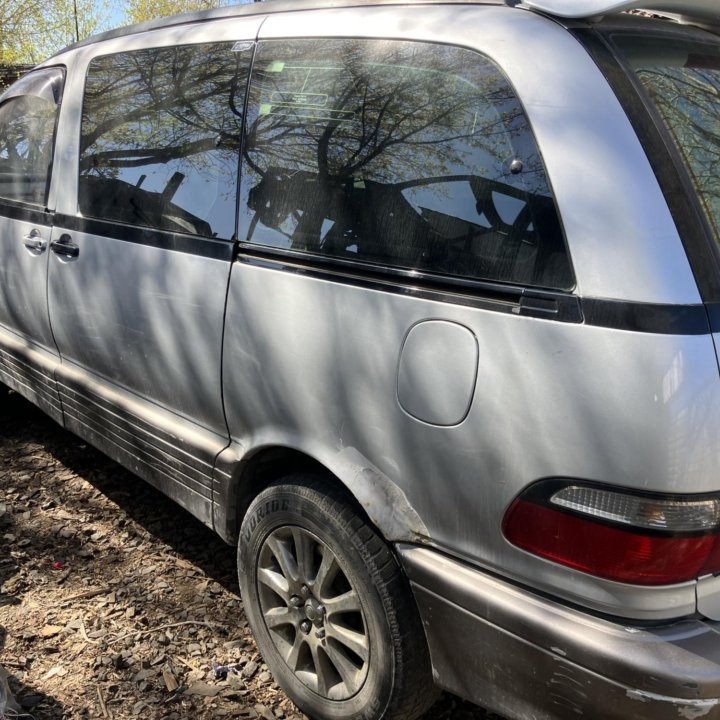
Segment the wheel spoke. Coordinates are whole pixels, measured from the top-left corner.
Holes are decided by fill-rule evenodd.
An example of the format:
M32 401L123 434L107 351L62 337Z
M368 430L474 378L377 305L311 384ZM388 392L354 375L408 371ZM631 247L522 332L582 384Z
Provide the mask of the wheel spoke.
M297 632L292 646L285 658L285 660L289 667L293 672L297 671L298 660L302 646L306 642L304 637L301 632Z
M314 586L316 594L324 600L326 595L325 590L326 586L330 584L335 577L340 568L334 555L328 546L322 545L322 558L315 581Z
M271 534L266 541L279 565L282 573L289 582L299 582L299 575L297 563L290 550L286 541L279 539L275 534Z
M342 594L332 598L324 599L324 603L328 616L339 613L354 612L361 612L361 607L358 596L353 589Z
M289 602L290 596L290 588L287 579L280 574L267 568L258 568L257 577L260 582L265 585L282 598L285 602Z
M270 630L285 625L295 625L297 624L295 615L286 607L274 607L267 610L264 614L265 623Z
M327 697L332 684L324 662L320 654L317 643L310 643L311 653L317 679L317 692L321 695Z
M361 669L359 669L335 647L331 643L326 643L322 649L340 676L348 694L352 694L356 691L361 673Z
M368 648L368 640L366 636L333 623L327 623L326 628L327 636L333 638L353 652L357 656L364 661L368 660L369 653Z
M310 535L300 528L295 527L292 531L296 554L299 579L304 582L309 584L314 577L313 568L313 556L315 543Z

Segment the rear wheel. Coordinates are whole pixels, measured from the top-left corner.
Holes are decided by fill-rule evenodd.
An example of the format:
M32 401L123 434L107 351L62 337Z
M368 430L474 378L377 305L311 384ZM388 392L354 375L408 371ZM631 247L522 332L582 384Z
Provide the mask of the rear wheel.
M424 634L409 587L392 552L375 531L336 489L311 476L293 476L264 490L253 502L243 522L238 550L238 567L246 613L260 650L273 675L294 702L310 717L327 720L376 720L390 718L410 720L426 710L435 697Z

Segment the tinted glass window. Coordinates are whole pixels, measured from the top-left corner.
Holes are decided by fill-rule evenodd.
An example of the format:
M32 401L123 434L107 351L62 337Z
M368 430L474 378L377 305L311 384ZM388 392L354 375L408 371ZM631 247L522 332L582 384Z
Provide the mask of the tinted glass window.
M620 36L614 39L625 55L628 62L645 87L651 100L663 119L684 159L709 219L714 228L716 240L720 241L720 120L720 46L658 37Z
M83 215L154 228L211 237L230 238L234 234L239 143L244 98L251 52L251 44L221 43L143 50L100 57L90 63L84 100L81 135L79 205Z
M45 206L53 154L56 122L63 82L63 73L61 69L53 68L33 72L20 79L0 97L0 197Z
M270 41L259 45L248 111L248 136L244 155L240 239L257 244L357 261L476 279L487 279L557 288L570 288L572 279L560 225L541 159L518 99L499 70L486 58L463 49L419 43L387 41Z

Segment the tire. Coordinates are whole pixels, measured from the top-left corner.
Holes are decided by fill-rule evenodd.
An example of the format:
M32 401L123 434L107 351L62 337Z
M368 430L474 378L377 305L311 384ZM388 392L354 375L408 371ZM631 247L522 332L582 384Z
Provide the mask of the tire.
M313 476L295 474L267 488L254 499L243 520L238 548L238 571L246 614L262 656L279 685L304 713L319 720L411 720L424 713L437 696L432 679L428 651L419 615L406 579L388 545L336 489Z

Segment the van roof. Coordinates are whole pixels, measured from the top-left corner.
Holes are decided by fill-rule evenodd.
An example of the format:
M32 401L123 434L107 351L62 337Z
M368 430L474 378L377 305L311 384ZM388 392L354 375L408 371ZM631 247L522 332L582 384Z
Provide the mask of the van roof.
M588 18L635 9L642 9L665 13L672 13L674 18L681 20L692 19L718 21L718 0L646 0L639 2L635 0L267 0L185 13L118 28L98 34L67 47L61 52L90 45L102 41L148 31L181 25L227 18L281 12L362 6L443 4L447 5L460 4L503 5L523 8L562 18Z
M142 32L181 25L227 18L267 14L303 10L319 10L367 5L371 6L394 5L450 4L516 5L521 0L271 0L261 1L256 1L205 10L193 11L172 16L160 18L114 29L95 35L76 43L70 45L61 52L90 45L101 41L130 35Z

